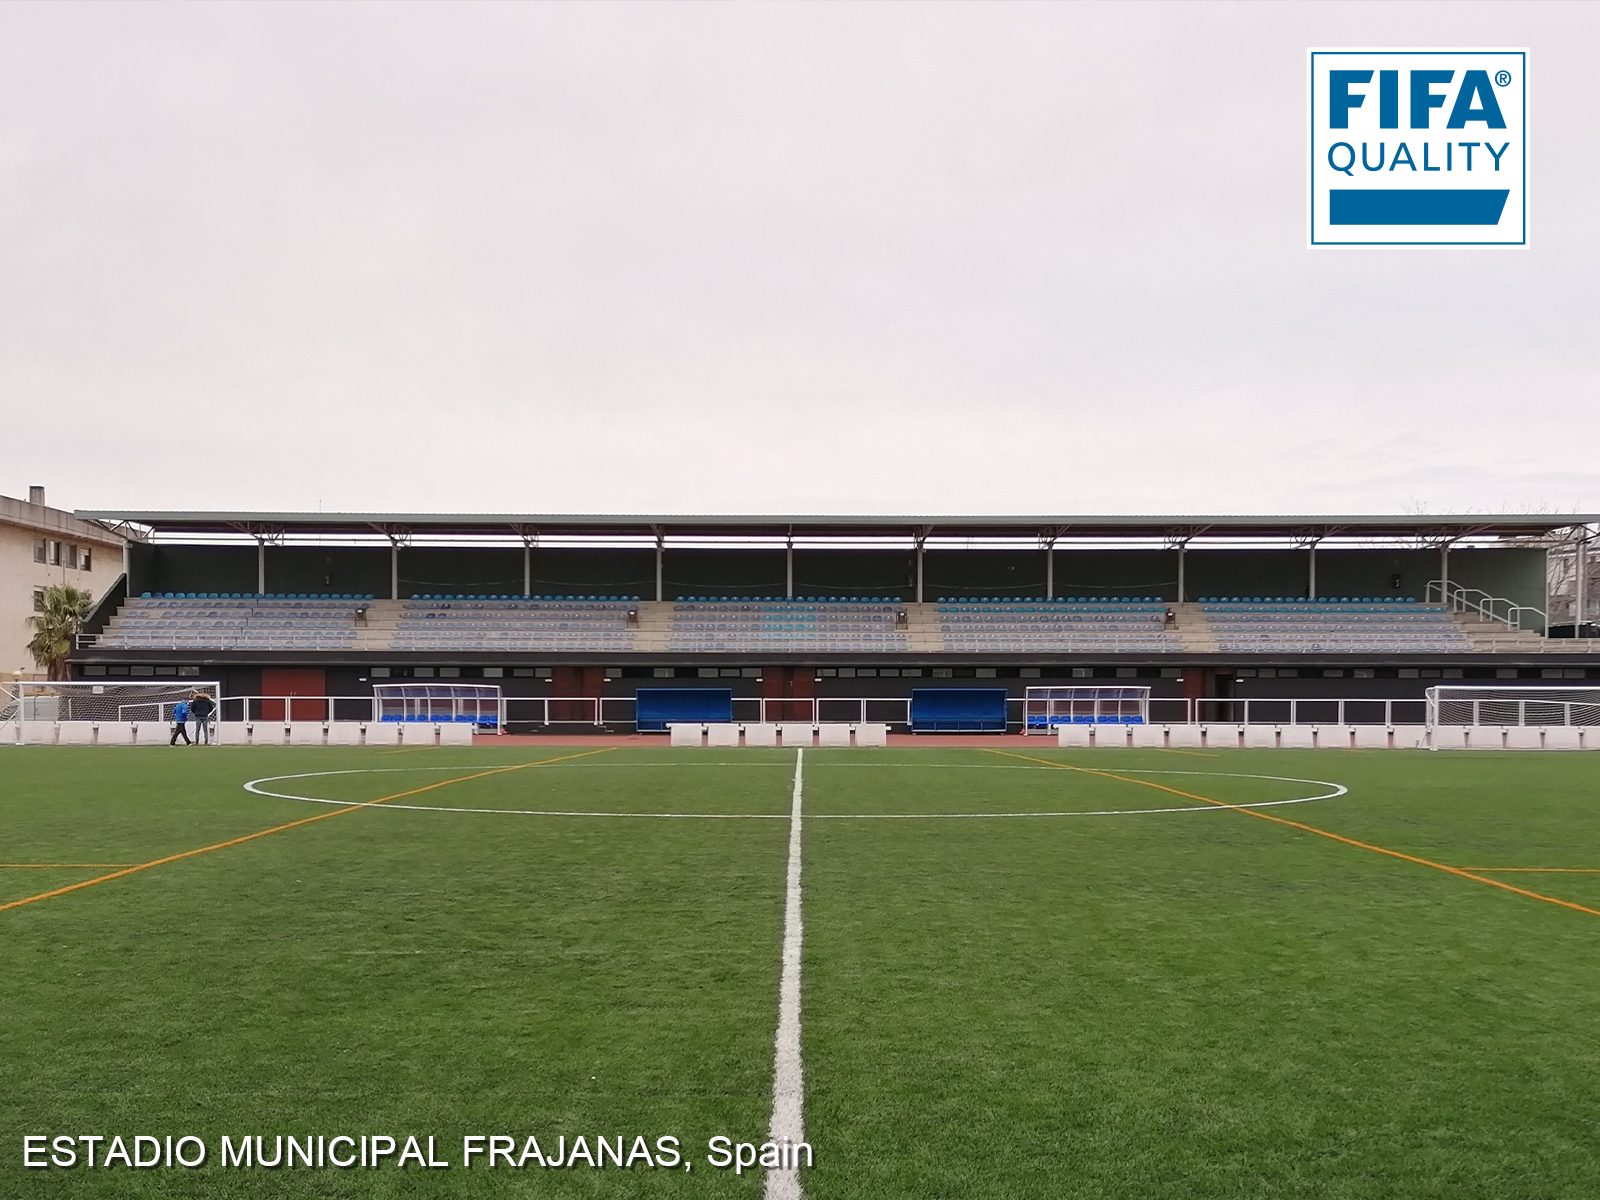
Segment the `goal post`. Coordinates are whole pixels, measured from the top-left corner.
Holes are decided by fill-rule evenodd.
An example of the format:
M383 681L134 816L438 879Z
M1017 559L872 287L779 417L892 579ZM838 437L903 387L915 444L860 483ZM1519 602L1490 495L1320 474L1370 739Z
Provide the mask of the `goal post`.
M1023 730L1025 734L1048 733L1062 725L1081 724L1147 724L1151 688L1147 686L1029 686L1024 689L1023 710Z
M212 741L218 740L222 697L219 681L186 679L130 681L16 681L0 694L0 741L27 744L148 744L156 740L152 733L139 737L137 730L172 724L178 703L190 703L198 695L208 695L215 705L206 725Z
M1600 726L1600 687L1547 687L1543 686L1497 687L1454 685L1437 685L1426 690L1426 722L1429 728L1448 726Z
M467 723L481 729L504 732L504 702L501 688L497 685L435 683L373 684L373 720L383 722Z

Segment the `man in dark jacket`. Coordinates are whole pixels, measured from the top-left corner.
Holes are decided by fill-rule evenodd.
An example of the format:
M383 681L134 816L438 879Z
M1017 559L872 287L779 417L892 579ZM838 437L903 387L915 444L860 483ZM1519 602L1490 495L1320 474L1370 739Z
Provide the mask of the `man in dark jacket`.
M206 693L198 692L189 705L190 716L194 719L196 726L194 744L210 744L210 722L216 710L215 701Z

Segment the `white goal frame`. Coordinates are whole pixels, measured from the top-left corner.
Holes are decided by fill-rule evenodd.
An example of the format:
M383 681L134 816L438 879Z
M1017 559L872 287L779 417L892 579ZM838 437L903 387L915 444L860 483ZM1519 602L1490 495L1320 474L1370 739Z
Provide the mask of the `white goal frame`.
M502 734L505 729L505 699L500 685L465 683L432 680L397 683L373 683L372 722L468 723L480 728L491 727Z
M1092 685L1037 685L1024 688L1022 726L1023 734L1053 734L1061 725L1082 724L1148 724L1151 687L1146 686Z
M217 705L207 724L210 743L220 743L223 696L219 681L182 678L132 680L16 681L0 689L0 744L155 744L155 726L172 726L174 706L199 691L210 695ZM112 734L101 734L100 729L115 730ZM136 737L134 730L149 730Z
M1570 726L1587 727L1600 726L1600 686L1503 686L1437 685L1426 689L1426 725L1431 729L1443 726Z

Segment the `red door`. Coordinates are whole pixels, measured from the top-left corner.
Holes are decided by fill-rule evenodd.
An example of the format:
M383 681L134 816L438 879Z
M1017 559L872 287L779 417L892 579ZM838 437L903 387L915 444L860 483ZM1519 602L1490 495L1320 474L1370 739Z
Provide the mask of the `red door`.
M261 701L252 715L261 720L321 721L327 719L327 694L326 671L314 668L263 668L261 676L261 692L263 696L281 698Z
M558 666L552 669L550 695L561 698L549 704L551 722L594 722L596 707L592 700L603 695L605 669L596 667Z
M762 695L765 700L763 719L768 722L795 721L810 721L813 714L811 700L815 693L814 670L809 667L770 667L762 669Z

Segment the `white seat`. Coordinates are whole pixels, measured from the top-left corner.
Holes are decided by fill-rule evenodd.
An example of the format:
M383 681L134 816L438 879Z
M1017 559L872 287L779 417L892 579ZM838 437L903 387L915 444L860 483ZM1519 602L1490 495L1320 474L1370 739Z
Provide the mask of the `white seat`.
M368 746L394 746L399 742L399 736L400 724L395 722L380 722L371 722L366 727L366 732L364 744Z
M1319 745L1320 740L1318 734L1324 729L1337 740L1336 731L1338 727L1321 727L1306 725L1288 725L1278 727L1279 742L1279 748L1313 748Z
M677 722L668 724L669 744L673 746L690 747L700 747L703 743L704 727L698 723L688 723Z
M1168 748L1198 748L1202 745L1201 738L1201 727L1196 725L1181 724L1165 726Z
M173 727L165 722L134 722L130 727L130 741L136 746L165 746L173 734Z
M773 747L778 744L778 725L768 723L766 724L749 724L744 727L744 745L749 746Z
M1544 749L1549 750L1578 750L1582 748L1582 732L1579 728L1567 726L1553 726L1544 728ZM1597 748L1600 748L1600 738L1596 738Z
M1504 745L1505 749L1524 750L1538 750L1544 748L1543 731L1540 727L1524 726L1504 728Z
M1358 727L1343 725L1323 725L1318 728L1317 744L1319 749L1352 749L1357 743Z
M1391 726L1360 727L1357 744L1359 748L1385 748L1404 749L1415 748L1430 745L1427 726L1418 724L1398 724ZM1369 729L1376 735L1369 738Z

